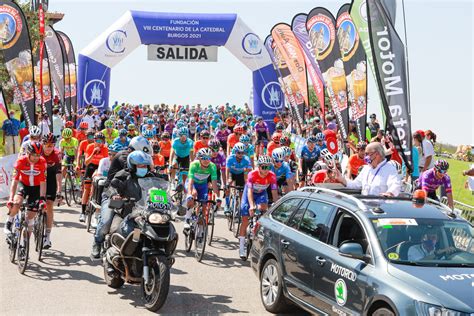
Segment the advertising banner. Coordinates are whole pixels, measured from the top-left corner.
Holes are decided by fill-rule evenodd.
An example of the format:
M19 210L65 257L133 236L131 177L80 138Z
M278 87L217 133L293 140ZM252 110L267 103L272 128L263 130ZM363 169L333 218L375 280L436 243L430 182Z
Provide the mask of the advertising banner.
M37 49L33 56L34 68L34 72L35 92L37 97L36 102L37 109L41 109L42 112L48 114L50 120L52 120L52 89L51 87L52 83L50 77L49 61L46 49L43 49L43 55L42 66L41 68L40 53L40 49ZM41 104L41 88L43 95L43 104Z
M411 149L412 151L411 121L408 91L407 74L405 54L405 48L388 15L380 1L376 0L367 0L367 8L369 32L377 81L385 114L387 118L387 125L393 139L396 148L402 157L407 166L411 171L412 165Z
M0 198L8 198L10 194L10 187L13 179L12 174L14 168L13 168L18 156L17 154L9 155L8 156L0 157Z
M350 118L355 121L357 130L358 138L361 141L365 141L366 137L365 131L366 127L367 103L367 73L366 56L359 37L358 33L349 13L350 4L345 4L340 9L338 13L336 22L337 34L340 50L345 72L350 106Z
M338 124L343 139L347 139L348 133L348 106L345 71L340 52L339 43L336 39L335 19L331 13L325 8L314 8L308 15L306 25L310 38L325 84Z
M14 85L18 98L25 121L28 127L35 124L35 96L33 74L33 66L30 42L28 28L25 17L18 5L11 1L0 1L0 40L3 42L0 48L3 52L6 68Z
M324 122L325 110L325 96L324 85L322 76L321 72L317 63L316 56L314 50L312 46L306 26L307 15L302 13L297 15L293 18L292 25L292 29L294 34L298 40L301 48L303 50L306 66L312 82L313 87L319 103L323 117Z
M59 99L61 103L62 111L69 117L69 113L67 107L65 107L65 76L64 63L62 51L60 42L58 37L55 31L52 27L48 25L45 32L45 45L48 56L49 62L51 79L53 83L55 91L58 95Z
M56 36L58 39L59 45L61 49L61 52L64 65L64 99L65 107L66 111L65 112L68 120L71 120L71 107L70 90L70 86L69 67L68 58L66 50L65 45L61 36L55 31L56 32Z
M10 117L4 100L3 92L4 91L0 90L0 130L3 126L3 122Z
M304 54L300 48L299 43L291 29L291 26L285 23L279 23L273 27L271 33L275 44L278 48L280 53L281 53L279 57L285 62L292 76L293 80L289 86L291 87L298 99L302 98L305 103L298 103L298 108L299 114L304 121L305 109L309 107L308 94L307 75Z
M147 59L153 61L176 61L209 62L218 62L218 46L191 46L169 45L147 45Z
M76 62L75 57L74 48L70 39L64 32L60 31L56 31L56 32L62 40L65 50L67 58L68 70L69 74L68 79L65 75L65 83L69 82L69 91L71 107L71 112L77 113L77 90L76 67ZM65 68L66 70L66 65Z

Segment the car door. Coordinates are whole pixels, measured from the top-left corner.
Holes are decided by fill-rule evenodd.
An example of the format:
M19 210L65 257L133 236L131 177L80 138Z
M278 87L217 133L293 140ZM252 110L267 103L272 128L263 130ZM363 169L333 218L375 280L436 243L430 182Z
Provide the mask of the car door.
M327 305L326 310L334 312L335 308L347 312L351 312L362 313L367 297L366 292L371 289L368 284L369 277L375 273L373 262L366 263L360 260L341 256L339 253L339 246L345 242L355 242L361 244L366 254L370 254L370 246L367 236L360 221L352 214L343 210L338 210L332 225L328 239L328 243L321 247L318 255L322 261L320 265L314 285L317 291L323 296L323 300L332 306Z
M286 270L286 281L289 292L293 295L314 307L318 306L319 301L315 295L314 283L314 279L318 270L318 264L316 252L322 243L319 239L325 238L327 229L327 221L334 207L331 205L312 200L305 201L295 213L293 217L288 221L287 226L280 236L281 240L281 249L282 257Z

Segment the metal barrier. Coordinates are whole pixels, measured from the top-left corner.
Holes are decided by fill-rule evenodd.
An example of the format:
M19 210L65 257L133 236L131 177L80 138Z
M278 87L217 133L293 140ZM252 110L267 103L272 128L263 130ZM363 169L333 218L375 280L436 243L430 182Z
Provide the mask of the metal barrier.
M471 223L474 224L474 206L470 205L454 200L454 207L455 209L460 211L461 212L461 216L467 220ZM448 201L447 197L442 197L441 199L441 203L448 205Z

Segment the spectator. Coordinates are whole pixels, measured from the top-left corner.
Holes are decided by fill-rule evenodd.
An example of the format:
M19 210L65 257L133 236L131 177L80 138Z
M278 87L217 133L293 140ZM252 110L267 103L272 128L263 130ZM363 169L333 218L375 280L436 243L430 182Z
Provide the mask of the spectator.
M347 168L347 172L350 177L350 179L354 179L358 176L359 172L359 169L366 164L364 160L365 154L366 144L362 142L361 142L357 144L357 152L350 157L348 161Z
M20 121L14 117L16 111L12 110L9 113L9 118L3 121L2 127L3 133L2 143L4 148L5 155L9 155L14 154L19 152L20 144L20 139L19 135L20 127Z
M54 108L53 111L52 121L52 125L53 135L56 136L57 139L59 139L61 135L61 132L64 126L64 123L59 114L59 110L58 108Z
M370 117L370 121L368 124L368 128L370 131L371 136L372 138L376 137L378 132L380 128L380 126L376 118L376 114L371 114Z
M43 114L39 113L38 116L38 127L40 128L41 132L41 137L42 137L49 134L50 132L50 122L49 122L47 114Z
M423 172L434 167L434 154L435 154L433 145L430 141L425 138L425 133L421 130L419 130L414 133L414 137L416 135L420 135L422 140L421 146L422 152L422 154L420 164L420 172Z
M431 131L432 130L426 130L425 132L425 136L427 140L428 140L432 143L433 147L436 142L436 138L437 138L436 134Z

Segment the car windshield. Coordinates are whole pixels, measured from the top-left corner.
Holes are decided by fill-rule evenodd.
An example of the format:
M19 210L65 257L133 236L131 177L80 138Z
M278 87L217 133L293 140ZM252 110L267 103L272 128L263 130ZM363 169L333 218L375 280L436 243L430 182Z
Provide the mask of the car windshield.
M385 257L393 263L404 264L430 266L445 266L474 267L474 228L467 222L454 220L432 219L398 218L380 218L378 219L373 219L372 223L376 231L380 243L384 252Z

